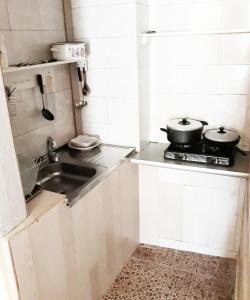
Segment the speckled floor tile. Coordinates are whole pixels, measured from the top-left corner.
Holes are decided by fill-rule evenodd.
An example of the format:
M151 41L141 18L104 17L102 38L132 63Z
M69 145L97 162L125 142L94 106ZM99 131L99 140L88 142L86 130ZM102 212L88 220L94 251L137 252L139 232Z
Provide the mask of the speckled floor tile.
M110 289L103 298L103 300L198 300L202 299L207 300L232 300L234 292L236 265L235 260L203 255L194 253L163 248L153 246L141 245L135 252L128 263L123 269Z

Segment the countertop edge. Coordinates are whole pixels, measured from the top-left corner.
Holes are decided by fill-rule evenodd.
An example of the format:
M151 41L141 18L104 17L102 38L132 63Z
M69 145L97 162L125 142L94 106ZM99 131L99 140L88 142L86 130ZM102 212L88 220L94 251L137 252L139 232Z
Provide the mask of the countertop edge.
M140 165L144 165L151 166L160 167L172 169L189 171L196 172L201 172L209 174L221 175L233 177L237 177L249 179L249 173L236 172L224 170L219 170L199 167L194 166L190 166L169 164L166 162L162 162L152 161L140 159L132 158L130 162L136 164Z

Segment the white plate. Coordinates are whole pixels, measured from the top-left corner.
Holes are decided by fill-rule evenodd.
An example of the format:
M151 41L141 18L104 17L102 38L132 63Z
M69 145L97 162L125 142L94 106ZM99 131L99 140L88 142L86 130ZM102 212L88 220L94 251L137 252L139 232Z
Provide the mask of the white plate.
M92 150L102 144L99 140L97 143L89 147L83 147L85 148L81 147L77 147L73 145L70 143L68 143L68 146L72 149L84 152Z
M94 145L98 142L98 137L94 136L84 135L80 135L70 141L70 144L75 147L79 148L83 147L82 148L90 147Z

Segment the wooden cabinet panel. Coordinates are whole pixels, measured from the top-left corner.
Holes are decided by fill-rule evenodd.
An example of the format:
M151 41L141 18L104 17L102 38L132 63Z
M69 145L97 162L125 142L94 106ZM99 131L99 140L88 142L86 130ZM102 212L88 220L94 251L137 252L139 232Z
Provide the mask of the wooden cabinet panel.
M10 246L21 300L53 300L57 299L64 300L99 300L109 287L138 245L138 188L137 167L125 161L118 169L113 172L86 195L70 208L61 203L56 206L34 223L10 239Z
M0 187L1 194L0 201L0 237L6 234L10 231L26 218L26 206L23 194L22 184L21 183L16 156L10 122L7 104L7 100L5 96L5 91L2 78L1 67L0 68L0 118L1 122L0 129Z

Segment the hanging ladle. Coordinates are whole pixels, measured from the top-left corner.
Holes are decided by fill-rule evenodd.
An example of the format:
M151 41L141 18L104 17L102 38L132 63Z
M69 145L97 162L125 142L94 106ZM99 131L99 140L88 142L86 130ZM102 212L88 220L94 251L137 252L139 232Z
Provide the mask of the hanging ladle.
M45 105L44 92L43 79L41 74L37 74L37 82L42 96L42 100L43 104L42 114L44 118L50 121L53 121L55 119L53 114L47 109L46 109Z

